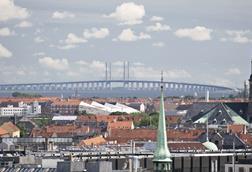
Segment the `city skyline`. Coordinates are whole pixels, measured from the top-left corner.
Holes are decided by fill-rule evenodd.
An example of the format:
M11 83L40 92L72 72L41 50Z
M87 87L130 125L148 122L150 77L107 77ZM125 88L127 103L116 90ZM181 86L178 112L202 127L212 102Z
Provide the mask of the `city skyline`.
M94 80L105 79L105 62L112 62L112 78L118 79L123 77L123 61L130 61L130 79L158 80L160 76L160 71L164 69L164 76L166 81L190 82L194 83L211 84L232 87L242 87L244 80L249 79L250 67L252 35L251 28L252 24L247 19L252 17L251 7L252 3L247 1L231 2L226 0L221 2L215 1L202 2L197 0L191 1L161 2L155 3L151 1L118 1L112 0L105 3L99 0L87 1L75 0L74 2L65 0L61 1L39 1L25 0L20 1L2 0L0 6L0 83L14 83L60 81Z

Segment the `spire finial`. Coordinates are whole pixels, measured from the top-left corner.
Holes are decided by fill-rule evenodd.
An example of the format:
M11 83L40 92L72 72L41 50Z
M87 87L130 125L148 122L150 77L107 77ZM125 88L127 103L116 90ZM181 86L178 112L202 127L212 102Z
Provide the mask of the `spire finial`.
M252 58L251 60L251 75L252 73Z
M162 90L163 88L163 69L161 72L161 84L160 85Z

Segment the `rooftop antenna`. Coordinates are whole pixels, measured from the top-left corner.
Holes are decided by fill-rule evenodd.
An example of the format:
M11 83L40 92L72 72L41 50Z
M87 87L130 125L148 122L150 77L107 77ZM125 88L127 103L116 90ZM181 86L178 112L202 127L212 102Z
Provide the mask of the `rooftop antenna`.
M206 142L209 142L209 127L208 123L209 119L207 118L209 118L209 114L207 114L206 128Z

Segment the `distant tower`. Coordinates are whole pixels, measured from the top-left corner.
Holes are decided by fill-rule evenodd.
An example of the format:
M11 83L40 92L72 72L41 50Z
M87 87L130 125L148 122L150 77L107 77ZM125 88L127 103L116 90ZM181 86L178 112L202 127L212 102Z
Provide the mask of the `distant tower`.
M247 85L247 81L245 79L244 84L244 92L243 93L244 101L246 101L248 97L248 90Z
M111 77L112 73L112 69L111 62L109 64L109 80L113 79L112 78L112 75Z
M161 87L160 106L159 121L158 125L157 136L157 140L156 149L154 153L153 164L153 166L154 172L170 172L172 171L171 166L172 161L171 159L171 155L168 148L167 141L166 125L165 114L164 106L163 89L163 73L162 71L161 78Z
M129 61L127 61L127 73L128 71L127 75L128 81L129 79Z
M125 82L126 78L126 61L124 61L123 64L123 79Z
M205 100L207 102L209 102L209 90L206 91Z
M252 101L252 59L251 61L251 72L249 80L249 101Z
M105 79L107 82L108 78L108 65L106 61L105 66Z
M252 121L252 60L251 62L251 72L249 80L249 96L248 107L248 111L247 120L250 124Z

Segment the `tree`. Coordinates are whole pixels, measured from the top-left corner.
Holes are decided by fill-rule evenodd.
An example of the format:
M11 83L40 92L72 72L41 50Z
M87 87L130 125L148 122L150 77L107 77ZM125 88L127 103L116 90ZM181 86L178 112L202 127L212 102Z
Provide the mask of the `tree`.
M148 114L150 115L144 114L141 120L137 123L134 124L138 127L148 127L157 128L158 126L159 113L158 112L154 112L152 113Z

